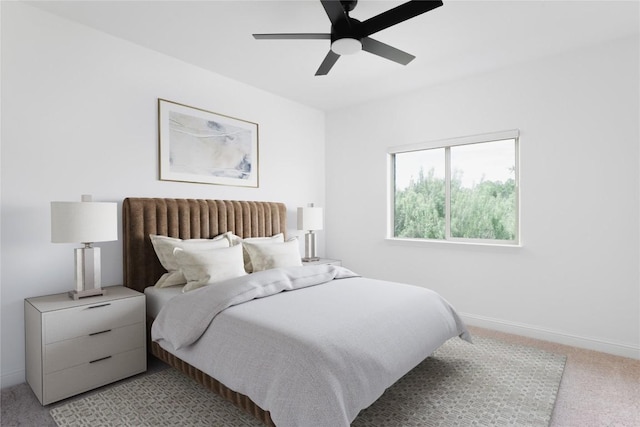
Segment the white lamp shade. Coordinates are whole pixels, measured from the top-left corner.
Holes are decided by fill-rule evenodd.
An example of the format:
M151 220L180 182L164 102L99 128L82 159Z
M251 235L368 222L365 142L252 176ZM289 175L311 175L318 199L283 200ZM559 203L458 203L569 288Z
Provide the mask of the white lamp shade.
M56 243L87 243L118 240L117 203L93 202L51 202L51 242Z
M323 209L319 207L299 207L297 210L297 226L298 230L323 230Z

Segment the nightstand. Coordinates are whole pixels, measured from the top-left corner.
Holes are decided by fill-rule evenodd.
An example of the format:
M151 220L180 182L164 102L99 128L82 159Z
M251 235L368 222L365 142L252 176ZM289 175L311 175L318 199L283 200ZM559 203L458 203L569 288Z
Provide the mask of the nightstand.
M146 356L145 298L144 294L122 286L105 287L105 295L76 300L70 299L67 292L59 294L31 298L24 300L25 320L26 379L41 404L45 405L98 387L146 371Z
M303 266L322 265L333 265L340 266L342 265L340 260L321 258L319 260L315 261L303 261L302 264Z

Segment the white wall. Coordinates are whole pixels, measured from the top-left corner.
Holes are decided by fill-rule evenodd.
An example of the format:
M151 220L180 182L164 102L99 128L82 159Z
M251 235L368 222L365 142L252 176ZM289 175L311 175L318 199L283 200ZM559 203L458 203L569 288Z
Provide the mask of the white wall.
M98 201L119 201L128 196L279 200L290 206L289 229L295 229L294 207L311 202L326 206L326 236L319 239L321 254L342 259L344 264L365 275L429 286L445 295L473 323L582 346L638 357L639 338L639 209L638 40L625 40L507 69L330 114L326 122L327 145L325 154L325 114L48 14L21 3L1 2L2 80L0 278L2 387L24 381L23 298L64 291L73 287L73 245L50 244L49 201L74 200L88 192ZM385 242L386 170L385 151L390 146L513 128L521 129L522 168L522 248L514 249L432 244L422 247L398 246ZM156 98L163 98L260 123L260 188L254 189L158 181ZM121 242L102 243L103 282L110 285L122 281Z
M93 194L95 201L120 201L130 196L282 201L289 206L289 230L295 234L295 207L314 202L321 207L324 203L324 158L325 122L324 113L272 95L121 40L56 17L21 3L2 1L2 143L1 186L2 194L1 257L2 387L24 382L23 298L66 291L73 288L73 245L50 244L49 203L54 200L79 200L80 194ZM260 188L255 189L158 181L157 98L162 98L259 123ZM102 249L103 285L116 284L122 281L122 259L121 242L98 243ZM322 255L324 238L319 238L319 251Z
M423 285L442 293L464 315L468 323L640 358L639 231L639 42L635 37L524 64L357 107L327 114L327 253L363 275ZM419 247L395 245L385 240L387 189L385 151L391 146L518 128L521 132L522 248L502 248L431 243Z

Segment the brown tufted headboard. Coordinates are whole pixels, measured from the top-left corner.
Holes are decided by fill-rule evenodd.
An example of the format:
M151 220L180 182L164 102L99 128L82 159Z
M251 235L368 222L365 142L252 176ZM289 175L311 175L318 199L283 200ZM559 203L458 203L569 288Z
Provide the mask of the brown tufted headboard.
M153 285L166 271L159 262L150 241L149 234L156 234L184 239L195 238L211 238L225 232L230 231L241 237L266 237L281 233L286 234L286 207L283 203L275 202L192 199L138 198L126 198L123 202L122 222L123 226L124 285L142 292L145 287Z

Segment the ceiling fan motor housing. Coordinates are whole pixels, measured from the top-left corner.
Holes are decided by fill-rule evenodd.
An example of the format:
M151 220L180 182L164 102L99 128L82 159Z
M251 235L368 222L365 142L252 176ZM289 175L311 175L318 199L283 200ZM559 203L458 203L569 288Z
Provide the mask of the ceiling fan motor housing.
M355 7L357 4L357 0L341 0L340 2L345 10L347 12L352 11Z
M357 53L362 50L362 44L361 40L363 37L361 29L361 22L348 16L345 21L340 22L340 25L332 26L331 31L331 50L340 55L349 55Z

